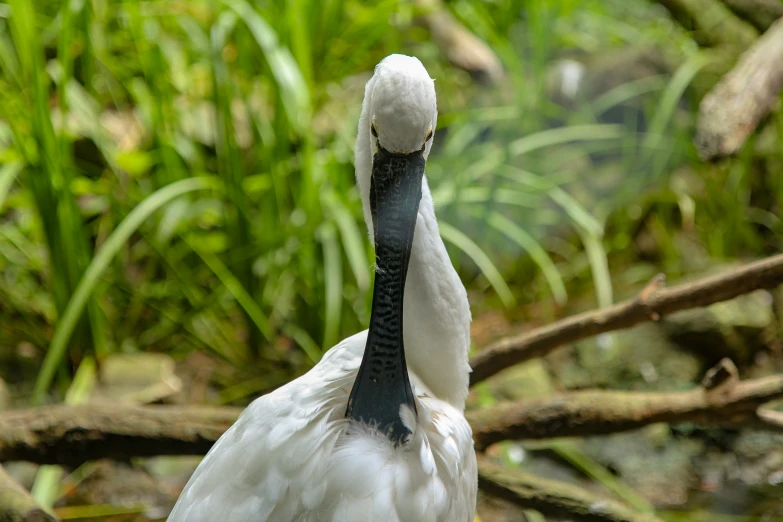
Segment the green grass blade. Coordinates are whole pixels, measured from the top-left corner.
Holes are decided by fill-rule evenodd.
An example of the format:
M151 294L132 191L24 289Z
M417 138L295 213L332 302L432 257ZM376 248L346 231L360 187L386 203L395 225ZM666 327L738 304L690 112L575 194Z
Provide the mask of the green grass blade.
M335 228L329 223L325 223L319 230L318 235L323 247L324 264L325 300L325 315L324 336L322 345L325 351L336 343L339 331L342 303L342 261Z
M547 253L533 237L515 223L505 216L497 212L492 212L488 218L488 224L512 240L527 252L542 272L544 276L556 302L561 305L566 303L568 298L565 286L559 271Z
M613 290L606 252L601 241L604 234L603 226L581 205L565 191L559 188L555 188L550 191L550 196L568 215L574 222L578 229L588 258L596 290L599 307L605 307L611 305L613 301Z
M0 69L6 77L13 80L18 87L22 84L19 61L18 63L16 52L8 36L4 30L0 30Z
M648 93L656 91L665 85L665 75L655 75L624 83L603 93L590 103L589 108L594 114L601 114L611 108Z
M587 125L574 125L541 131L514 141L509 146L509 151L512 156L517 156L551 146L576 141L589 141L619 139L627 132L622 126L609 124L589 124Z
M672 118L678 103L688 86L699 71L712 62L713 58L702 52L693 56L679 67L665 88L654 114L644 141L644 145L648 154L652 154L655 150Z
M548 444L559 456L596 481L637 510L643 513L650 513L654 512L653 506L633 489L621 481L602 465L592 459L579 449L573 442L566 440L557 440Z
M317 363L320 359L322 355L321 351L318 345L306 331L299 327L293 324L290 324L285 326L283 330L285 334L289 336L298 344L311 360L313 363Z
M604 308L610 306L613 302L613 293L611 277L608 265L607 255L600 238L590 234L583 233L581 235L596 288L596 293L599 307Z
M213 93L216 123L214 127L218 172L224 181L226 194L230 203L224 206L225 229L231 244L246 248L253 243L252 228L249 218L251 203L246 192L243 190L244 168L240 149L236 141L236 132L231 106L236 94L228 66L222 55L228 36L234 28L238 18L236 14L230 11L223 11L211 29L212 53ZM232 274L221 271L222 276L231 275L230 279L220 277L224 282L231 281L227 286L240 303L245 312L248 332L247 341L252 350L257 350L261 344L261 334L269 341L272 333L264 317L253 298L253 291L257 286L252 267L252 256L244 255L237 262L232 263ZM241 284L241 294L237 293L240 289L233 283ZM222 263L216 266L224 267ZM217 261L216 257L211 261ZM262 324L264 329L260 330Z
M60 482L63 475L63 469L56 465L44 465L39 468L32 488L31 493L41 507L50 511L60 494ZM92 357L86 357L79 365L73 380L66 394L65 403L69 405L75 405L85 403L92 392L96 382L97 368L95 361Z
M37 48L32 47L38 40L35 25L35 15L33 3L23 0L10 0L9 4L11 8L10 27L10 31L13 39L16 43L16 52L21 70L28 73L36 66L35 61ZM25 41L31 45L24 45Z
M326 198L326 203L339 230L348 261L360 291L368 291L371 277L367 254L364 244L365 240L348 209L336 195L329 193Z
M185 241L199 256L227 289L269 342L273 339L273 332L266 317L260 307L244 287L240 281L216 255L200 247L193 241L184 236L182 237Z
M289 39L293 53L304 78L308 84L312 85L313 75L311 31L308 22L308 18L312 16L314 11L320 8L320 1L314 5L308 0L290 0L285 2L288 27Z
M495 290L505 307L512 307L516 302L512 292L503 278L499 271L486 254L479 246L463 233L446 222L439 223L440 234L445 240L450 242L460 249L473 260Z
M290 51L279 43L278 37L272 26L244 0L222 0L222 2L239 15L249 29L265 56L279 89L286 113L291 124L298 132L304 132L310 121L310 93L303 75Z
M23 167L22 163L18 162L12 162L0 168L0 212L2 212L4 202L16 177Z
M57 465L41 465L37 471L33 485L31 489L31 494L40 507L46 510L51 510L59 495L59 483L63 474L63 469Z
M166 186L153 193L136 206L112 233L92 260L80 280L73 295L69 301L59 322L35 383L33 394L33 403L42 404L54 377L57 368L64 355L71 335L76 327L80 317L100 279L110 262L132 235L152 213L173 199L187 193L199 190L217 189L219 185L213 177L196 177L183 180Z
M74 405L81 404L87 401L95 385L97 374L97 368L95 360L91 357L87 357L80 363L72 382L66 394L64 402L68 405Z
M569 194L565 191L559 188L555 188L548 192L553 201L559 205L574 222L583 230L591 235L603 237L603 226L592 216Z

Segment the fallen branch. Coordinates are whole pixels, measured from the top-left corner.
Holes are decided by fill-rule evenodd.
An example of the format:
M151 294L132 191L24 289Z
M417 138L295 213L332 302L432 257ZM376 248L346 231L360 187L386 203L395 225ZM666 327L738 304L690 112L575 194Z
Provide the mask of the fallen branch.
M783 414L763 407L769 402L783 397L783 374L740 382L735 366L727 358L708 372L699 388L686 392L654 393L612 391L575 392L543 400L513 403L468 413L478 451L500 440L602 434L632 429L656 422L692 422L710 425L758 425L783 431ZM241 412L236 408L131 406L111 405L53 406L30 410L5 412L0 417L0 460L26 460L42 464L56 463L74 467L85 461L106 458L124 460L139 456L204 454ZM653 515L638 513L616 502L597 498L576 487L511 471L481 459L479 485L483 491L546 514L576 516L599 522L655 522ZM0 474L0 506L3 506L3 478Z
M200 455L206 453L214 442L237 417L240 410L233 408L178 407L105 405L83 405L79 406L53 406L31 410L3 413L0 417L0 460L27 460L39 463L53 463L76 466L84 461L105 458L126 460L132 457L163 455ZM656 522L653 517L638 514L618 503L597 498L576 487L503 469L482 458L480 487L488 493L549 514L579 515L598 522ZM3 478L0 474L0 520L7 520L2 517L3 495ZM51 518L11 519L15 521L51 521Z
M783 19L775 22L769 29L748 51L743 54L734 68L720 80L701 102L695 142L700 156L707 161L733 155L738 151L753 132L763 117L767 115L777 101L783 84Z
M92 404L79 406L53 406L27 410L8 411L0 414L0 461L22 460L43 464L57 464L74 467L84 462L104 458L124 460L134 457L165 455L204 455L225 430L234 422L242 410L237 408L179 407L152 407Z
M55 518L48 514L39 507L31 495L20 485L8 475L4 468L0 464L0 521L5 522L56 522Z
M519 335L503 339L490 345L471 359L471 386L511 366L533 358L544 356L560 346L607 332L625 328L682 310L705 306L730 299L755 290L773 288L783 283L783 255L778 255L737 268L726 273L670 288L645 289L647 294L612 306L605 309L586 312Z
M468 412L468 419L473 427L477 450L482 450L493 443L510 439L528 439L605 434L634 429L656 422L688 422L718 426L755 425L777 430L782 428L779 416L761 406L783 397L783 375L740 381L733 363L725 359L708 373L700 387L689 391L664 393L616 391L594 391L572 392L544 399L514 402ZM101 405L59 406L13 411L0 414L0 461L24 460L42 464L59 464L73 467L86 461L107 458L126 460L130 458L161 455L204 455L219 437L236 419L241 411L237 408Z
M414 4L422 13L418 18L418 22L429 29L435 42L439 49L453 65L468 72L474 79L482 83L492 84L498 82L503 77L503 69L498 58L489 46L470 31L455 18L441 0L415 0Z
M763 406L760 406L756 413L759 418L769 427L775 427L783 432L783 411L773 410L769 409Z
M483 458L479 458L479 488L487 494L504 499L527 509L535 509L547 516L573 518L588 522L657 522L660 520L653 515L640 513L616 501L597 497L578 487L557 481L540 478L530 474L506 468Z
M0 415L0 460L27 460L39 463L56 463L75 466L86 460L109 458L125 460L135 456L174 455L198 455L206 452L238 414L240 410L232 408L176 407L107 405L84 405L80 406L54 406L25 411L10 412ZM655 522L655 518L639 515L618 503L595 498L576 487L527 475L508 472L501 475L499 467L482 459L480 486L489 493L546 513L586 516L585 520L604 522Z
M737 16L751 23L757 29L762 32L766 31L777 19L783 17L783 4L778 0L722 0Z
M701 386L690 391L661 393L614 391L594 391L572 392L545 399L507 403L490 408L468 412L468 417L473 427L477 451L497 442L513 439L531 439L608 434L635 429L657 422L679 423L686 422L712 426L756 426L779 431L783 429L775 413L761 409L762 405L783 397L783 374L739 382L736 369L729 359L724 359L717 367L709 372Z
M754 28L746 22L736 17L727 7L718 0L657 0L662 5L668 10L675 20L687 30L692 31L693 38L699 45L707 47L748 48L756 38L757 34Z

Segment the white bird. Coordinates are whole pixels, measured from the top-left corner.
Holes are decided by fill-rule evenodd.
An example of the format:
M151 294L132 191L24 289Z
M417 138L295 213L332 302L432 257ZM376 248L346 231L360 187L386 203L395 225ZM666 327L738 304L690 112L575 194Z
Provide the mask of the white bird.
M463 414L470 370L468 361L470 312L465 288L455 272L439 233L432 200L424 173L437 118L434 82L417 58L393 54L380 62L366 87L355 150L356 175L368 228L376 250L376 272L370 328L335 345L307 374L254 401L209 452L192 475L171 514L168 522L367 522L473 522L477 490L477 468L471 429Z

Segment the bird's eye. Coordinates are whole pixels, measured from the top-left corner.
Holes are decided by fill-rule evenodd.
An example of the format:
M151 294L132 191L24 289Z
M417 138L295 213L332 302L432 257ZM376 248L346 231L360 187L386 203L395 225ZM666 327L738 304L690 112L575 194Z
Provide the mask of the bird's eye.
M425 138L425 143L432 139L434 133L431 129Z
M371 132L373 136L377 138L378 137L378 133L374 123L371 126Z

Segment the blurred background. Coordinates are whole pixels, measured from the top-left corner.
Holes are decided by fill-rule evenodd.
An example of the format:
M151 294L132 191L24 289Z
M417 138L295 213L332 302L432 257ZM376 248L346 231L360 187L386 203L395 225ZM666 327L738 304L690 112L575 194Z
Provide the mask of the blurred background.
M364 86L377 62L391 52L416 55L436 80L440 118L427 170L443 237L471 299L475 350L505 335L633 296L659 271L672 282L708 274L737 262L779 253L783 242L783 117L771 113L736 157L713 164L701 161L692 142L699 101L763 28L745 21L717 2L740 36L721 26L712 33L690 28L654 0L303 0L209 1L18 0L0 4L0 379L0 408L102 399L122 401L242 405L305 372L337 341L368 326L373 260L353 179L353 146ZM505 463L658 511L664 520L783 521L783 437L764 432L656 425L628 434L532 444L504 443L492 449ZM778 295L760 291L731 302L586 341L515 368L473 389L470 407L582 388L681 390L694 386L720 357L731 356L744 376L766 375L782 368ZM197 459L159 458L124 464L90 463L74 470L9 463L8 470L63 519L152 520L164 517ZM544 521L541 515L481 497L479 512L484 521Z

